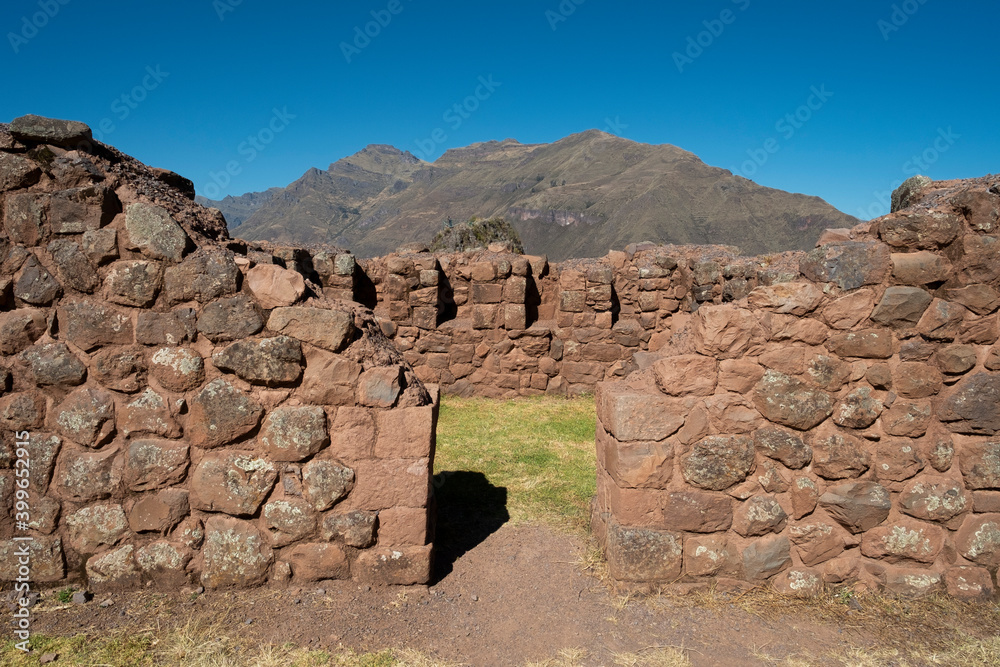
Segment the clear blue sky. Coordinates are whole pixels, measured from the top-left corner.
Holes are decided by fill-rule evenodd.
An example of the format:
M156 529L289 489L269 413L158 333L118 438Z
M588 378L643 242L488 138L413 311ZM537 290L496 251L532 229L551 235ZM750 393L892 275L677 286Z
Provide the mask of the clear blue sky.
M523 142L548 142L594 127L640 142L674 144L764 185L821 196L849 214L867 217L887 212L889 189L917 171L938 179L979 176L1000 170L1000 82L995 43L1000 7L994 0L847 0L821 3L738 0L657 3L598 0L481 1L357 0L326 2L231 0L126 1L122 0L6 0L0 10L0 61L4 74L0 121L31 113L86 121L103 140L152 165L172 169L192 179L200 193L215 197L286 185L311 167L323 167L372 143L391 144L434 160L446 148L511 137Z

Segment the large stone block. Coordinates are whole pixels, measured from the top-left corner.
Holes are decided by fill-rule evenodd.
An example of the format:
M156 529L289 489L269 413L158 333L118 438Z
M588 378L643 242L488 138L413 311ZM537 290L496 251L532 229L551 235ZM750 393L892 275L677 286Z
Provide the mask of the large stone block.
M79 444L90 447L98 447L106 443L115 433L115 408L113 398L109 393L88 387L84 387L71 392L55 411L56 416L55 421L60 433L67 438Z
M292 574L296 581L314 581L350 578L350 565L345 551L340 545L331 543L310 543L297 545L282 552L281 558L291 566Z
M154 261L136 260L122 260L112 264L105 279L104 295L106 299L120 305L145 308L150 306L154 303L162 285L162 274L160 264Z
M893 355L894 351L895 338L891 331L886 329L868 329L834 334L827 340L827 345L831 352L841 357L851 357L869 359L888 359Z
M191 444L205 448L217 447L233 442L256 428L261 420L263 409L252 397L220 378L211 382L190 400L190 411L187 424L186 435Z
M826 520L821 519L793 524L789 529L789 536L801 561L808 566L814 566L840 556L845 550L849 541L849 537L841 527Z
M787 515L775 498L771 496L759 495L754 496L737 506L732 526L733 530L744 537L764 535L768 533L780 533L784 528L787 521Z
M744 572L747 580L766 580L791 566L790 545L788 538L783 536L770 536L755 541L745 548L742 552Z
M215 343L239 340L260 332L264 325L264 318L258 305L246 295L241 294L234 297L217 299L205 306L198 318L197 330Z
M715 359L699 355L682 355L661 359L653 364L657 385L663 393L673 396L693 395L698 396L710 396L714 394L718 379L718 363Z
M902 519L889 524L871 529L862 536L861 551L864 556L894 563L905 561L914 561L922 563L933 563L945 545L945 531L941 527L908 519Z
M960 381L953 389L945 395L938 409L938 417L955 433L987 435L994 435L1000 432L1000 376L983 373L978 373Z
M828 418L833 412L833 398L827 393L810 387L801 381L784 374L773 371L767 371L754 390L753 400L756 407L770 421L800 430L807 430L816 426Z
M109 504L85 507L66 517L65 521L68 531L69 545L80 554L94 554L103 547L115 546L130 531L122 505Z
M95 452L79 450L74 448L64 447L60 453L52 479L52 487L56 494L64 499L76 502L85 502L109 498L121 481L121 467L116 446Z
M355 332L353 315L349 312L308 307L290 307L286 308L276 308L272 311L267 324L269 330L290 336L324 349L334 352L338 351L349 343Z
M878 234L883 241L894 248L933 250L951 243L957 236L962 226L961 222L956 216L938 213L901 213L881 219L877 227Z
M815 431L812 438L813 459L812 464L812 471L825 479L836 480L860 476L871 467L871 458L864 442L847 432L832 426Z
M206 511L221 512L237 516L251 516L256 513L274 486L278 475L275 466L268 460L257 457L251 452L226 451L206 454L192 472L189 487L191 493L190 503L193 508Z
M125 230L126 234L125 244L127 248L141 251L145 255L154 259L165 259L177 262L181 260L190 240L185 232L166 210L161 207L142 202L129 205L126 210Z
M220 250L200 249L175 266L168 267L164 274L164 290L167 300L172 303L195 301L204 304L221 297L225 297L236 293L238 284L239 270L235 263L232 253Z
M378 435L375 443L374 454L376 458L429 458L433 456L435 436L435 410L433 406L421 406L376 412Z
M743 357L749 351L765 343L769 337L769 332L761 323L753 312L731 306L718 306L706 305L698 309L694 317L691 333L694 347L699 354L719 359L730 359Z
M101 346L114 345L128 345L133 343L133 326L131 318L127 312L109 305L96 301L77 301L69 303L61 303L57 310L57 318L61 334L65 339L84 350L89 351Z
M882 486L874 482L865 481L846 483L829 489L819 498L819 504L835 519L852 533L860 533L871 529L879 525L888 517L891 506L890 493Z
M306 287L304 278L299 272L273 264L260 264L250 269L246 275L247 286L264 309L270 309L278 307L289 307L301 299L305 292Z
M284 336L257 340L246 340L238 341L215 353L212 358L213 364L222 370L234 372L241 378L253 384L261 384L269 386L284 386L298 382L302 374L303 358L300 341Z
M753 440L746 436L709 436L696 443L690 452L681 458L681 467L685 480L690 484L703 489L721 491L745 480L754 466L754 449Z
M20 570L20 556L26 548L30 564L30 580L35 583L50 583L62 580L65 575L65 565L61 539L57 537L36 537L25 546L23 542L11 540L0 541L0 581L15 582L22 574Z
M312 507L303 498L287 497L281 499L273 500L265 504L262 513L264 525L268 532L271 544L275 547L282 547L302 539L314 533L318 525L317 516Z
M797 282L788 282L775 285L758 287L749 294L749 303L755 307L783 314L789 314L801 317L813 311L823 301L824 295L822 291L811 283Z
M867 285L878 285L888 275L890 268L890 250L880 243L847 241L827 244L812 251L800 262L799 269L804 276L816 282L834 282L843 290L852 290Z
M157 489L179 483L186 475L189 463L189 446L182 441L147 439L131 440L126 449L123 474L123 481L130 490L138 492Z
M889 287L885 291L881 300L870 317L872 321L882 325L894 328L902 328L916 325L932 302L933 298L927 291L918 287Z
M599 426L597 436L597 447L603 452L605 468L618 485L625 488L666 488L672 476L673 468L674 448L670 442L634 441L620 443Z
M983 441L969 441L961 443L959 450L960 463L966 487L973 490L992 489L1000 489L1000 440Z
M137 533L150 532L165 534L172 529L189 514L190 510L188 491L176 488L168 488L152 494L146 494L127 503L128 521L130 529Z
M356 479L355 471L335 461L329 460L313 460L304 466L302 475L303 485L303 495L313 506L317 511L324 511L332 507L343 499L354 488ZM384 479L371 480L378 484L390 484L401 480L396 480L387 475Z
M599 420L606 430L620 442L637 441L661 441L677 432L684 423L684 408L678 401L653 393L650 389L642 391L616 383L600 383L597 388L597 412Z
M234 586L245 587L259 585L265 581L268 569L273 559L273 553L266 540L253 523L225 517L213 516L206 522L203 554L204 562L201 578L202 584L208 588L218 588Z
M958 551L964 558L992 569L1000 567L1000 514L974 514L966 517L961 527L955 536L955 544Z
M360 461L355 465L356 483L347 502L352 509L381 510L393 507L426 507L429 501L430 491L431 471L429 458L419 459L384 459Z
M9 312L0 312L0 354L9 355L17 354L28 348L36 342L47 329L47 314L45 310L32 308L20 308Z
M683 563L683 544L681 535L673 532L647 528L623 526L612 520L608 527L606 553L611 576L618 581L647 582L670 582L676 580L681 574Z
M74 354L65 343L59 342L37 345L27 349L18 356L27 364L32 377L35 383L40 386L77 386L83 383L86 376L86 368L82 361Z
M380 547L360 552L355 563L355 575L358 580L377 584L404 585L427 584L431 579L433 568L433 551L431 545L421 546Z
M317 453L331 441L327 430L326 415L322 408L314 406L302 407L279 407L268 414L261 429L259 441L266 455L273 461L301 461Z

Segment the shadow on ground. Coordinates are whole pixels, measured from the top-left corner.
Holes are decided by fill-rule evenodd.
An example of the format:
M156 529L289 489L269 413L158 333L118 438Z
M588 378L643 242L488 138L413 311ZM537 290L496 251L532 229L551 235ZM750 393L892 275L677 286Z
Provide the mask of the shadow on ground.
M510 519L507 507L507 488L493 486L482 472L466 471L444 471L435 475L433 480L434 498L437 510L437 519L435 539L435 560L434 583L438 582L452 572L455 561L482 542Z

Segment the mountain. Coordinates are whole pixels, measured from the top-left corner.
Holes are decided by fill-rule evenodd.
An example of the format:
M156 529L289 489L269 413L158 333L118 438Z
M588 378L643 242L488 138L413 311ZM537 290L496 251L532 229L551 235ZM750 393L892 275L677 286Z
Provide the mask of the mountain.
M762 187L729 171L708 166L691 153L670 145L645 145L591 129L550 144L525 145L511 139L481 143L446 151L435 163L428 163L390 146L373 145L322 170L313 168L286 188L274 190L268 200L243 206L242 211L257 207L232 233L237 237L281 243L329 243L348 248L363 257L385 254L408 242L430 242L446 221L503 216L517 228L528 254L547 254L552 260L603 255L633 242L736 245L753 254L812 248L824 228L854 226L858 220L835 209L820 198ZM224 209L225 201L208 204Z
M196 202L204 206L218 208L224 215L230 229L235 229L266 203L271 200L275 193L279 192L283 189L275 187L263 192L251 192L237 197L227 196L221 200L211 200L200 195L195 197Z

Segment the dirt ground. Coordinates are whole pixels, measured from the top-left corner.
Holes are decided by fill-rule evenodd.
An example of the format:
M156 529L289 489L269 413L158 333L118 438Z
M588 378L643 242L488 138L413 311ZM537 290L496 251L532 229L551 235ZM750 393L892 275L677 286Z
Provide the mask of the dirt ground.
M412 648L441 659L473 665L519 665L554 658L560 649L585 649L583 664L614 665L616 655L664 647L683 647L694 666L773 664L760 660L761 652L775 659L805 651L814 656L841 652L848 640L835 626L787 618L768 620L725 602L709 607L678 604L667 599L626 599L583 570L586 547L579 538L558 533L546 527L505 525L444 567L450 570L433 586L371 588L351 582L324 582L306 586L254 591L210 591L194 598L178 592L164 594L140 593L110 595L110 605L99 606L109 596L99 596L86 605L43 603L36 612L33 631L51 635L96 634L121 629L142 631L181 625L193 619L222 624L227 634L250 642L291 643L310 648L348 647L362 652L397 647Z

